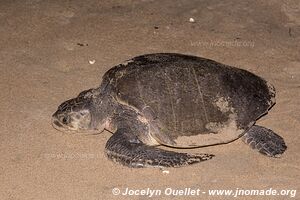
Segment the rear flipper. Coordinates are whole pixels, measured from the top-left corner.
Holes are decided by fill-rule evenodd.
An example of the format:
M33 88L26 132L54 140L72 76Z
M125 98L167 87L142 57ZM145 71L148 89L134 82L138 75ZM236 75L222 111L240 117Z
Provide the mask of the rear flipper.
M169 151L164 150L151 146L149 146L143 143L135 136L129 132L125 129L118 129L108 141L105 148L108 158L114 161L126 166L135 168L150 167L179 167L196 163L211 159L214 155L205 154L193 155L185 153L180 153Z
M261 153L268 156L273 157L280 157L282 153L283 154L287 147L282 137L281 137L275 133L271 130L263 127L255 125L250 128L242 138L242 140L252 148L257 150Z

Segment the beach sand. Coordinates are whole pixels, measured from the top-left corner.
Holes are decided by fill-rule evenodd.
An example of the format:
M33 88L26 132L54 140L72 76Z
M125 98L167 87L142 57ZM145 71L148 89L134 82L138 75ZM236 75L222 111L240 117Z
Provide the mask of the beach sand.
M1 117L0 124L0 199L11 200L43 199L48 200L64 199L70 200L131 199L150 199L148 190L160 190L151 199L232 199L233 195L225 196L211 196L208 191L227 189L235 192L237 188L248 190L300 190L300 140L299 136L300 120L300 2L296 0L243 1L231 0L226 1L204 0L199 1L169 0L163 1L145 0L107 1L89 0L59 1L26 0L22 1L1 1L0 6L0 102ZM161 170L156 168L132 169L111 162L104 155L105 143L111 135L108 131L98 135L68 135L55 130L51 124L51 117L60 103L75 96L83 90L99 86L103 74L113 66L135 56L155 52L174 52L194 55L211 59L250 71L266 79L276 87L277 95L277 103L267 114L256 123L272 129L284 138L288 148L281 158L276 159L263 156L252 150L240 140L229 144L189 150L179 150L191 153L211 153L217 155L212 160L188 167ZM185 188L200 189L199 195L186 194L170 196L168 191ZM240 196L235 199L289 199L294 195L289 192L287 196ZM126 188L141 193L145 190L145 195L113 195L113 187L115 192L125 192ZM300 199L299 193L292 199Z

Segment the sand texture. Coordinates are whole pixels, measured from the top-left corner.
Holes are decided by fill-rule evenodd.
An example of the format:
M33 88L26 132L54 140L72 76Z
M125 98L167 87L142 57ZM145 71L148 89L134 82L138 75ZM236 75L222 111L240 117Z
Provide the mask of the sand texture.
M237 1L197 0L186 1L182 0L125 0L111 1L89 0L60 1L40 0L8 1L4 0L0 2L0 107L1 114L0 127L0 200L60 200L141 199L232 199L232 195L215 197L203 193L199 196L169 196L163 193L166 188L180 189L191 188L206 192L213 189L277 189L300 190L300 184L300 105L300 0ZM212 160L196 165L164 171L155 168L145 169L130 169L111 162L104 156L104 146L111 134L107 132L92 136L62 134L51 126L51 116L61 102L73 97L83 90L98 86L104 73L113 66L134 56L155 52L173 52L189 54L208 58L253 72L269 81L277 88L277 102L267 115L256 123L270 128L281 135L286 141L288 148L286 152L280 159L268 158L252 150L240 140L226 145L195 149L184 151L192 153L209 153L217 155ZM138 195L130 196L112 194L112 188L119 188L122 193L128 188L139 190L147 188L161 190L162 194L151 197ZM241 196L234 199L290 199L290 196ZM299 193L292 199L300 199Z

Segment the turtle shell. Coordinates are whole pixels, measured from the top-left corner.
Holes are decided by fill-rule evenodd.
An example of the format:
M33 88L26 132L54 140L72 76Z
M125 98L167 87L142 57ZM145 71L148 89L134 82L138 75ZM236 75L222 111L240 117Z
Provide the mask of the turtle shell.
M167 53L160 53L158 54L150 54L136 57L109 70L103 77L103 85L110 86L110 94L120 103L130 106L143 115L149 124L151 136L156 139L159 143L170 146L179 147L195 147L226 143L230 142L240 137L247 129L253 125L258 118L267 113L269 108L275 103L275 91L273 86L269 84L263 79L245 70L225 65L212 60L198 57L179 54Z

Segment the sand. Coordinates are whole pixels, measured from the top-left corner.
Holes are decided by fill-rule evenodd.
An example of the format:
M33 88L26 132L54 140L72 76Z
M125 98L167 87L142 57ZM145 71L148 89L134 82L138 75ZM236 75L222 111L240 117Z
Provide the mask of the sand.
M151 199L230 199L234 196L209 196L208 191L216 189L248 189L267 190L271 188L279 190L299 190L300 168L300 141L299 136L300 122L300 4L298 0L240 1L235 0L221 1L202 0L198 1L169 0L163 1L146 0L106 1L90 0L59 1L26 0L22 1L0 1L0 83L1 87L0 100L1 119L0 124L0 199L9 200L43 199L47 200L66 199L78 200L121 199L150 199L149 190L159 190ZM277 103L268 114L257 122L272 129L284 138L288 146L286 153L279 159L268 158L252 150L240 140L227 145L196 149L186 151L192 153L211 153L217 156L211 160L197 165L163 171L155 168L145 169L130 169L111 162L104 155L104 146L111 134L107 132L94 136L70 135L59 132L51 127L51 116L61 102L76 95L82 90L98 86L105 71L111 67L133 56L154 52L174 52L190 54L213 59L226 64L236 66L258 74L271 82L277 89ZM181 196L170 196L168 192L172 189L187 189L200 189L200 194L194 196L189 192ZM118 188L123 193L127 188L148 194L129 196L112 194L112 188ZM278 196L240 196L235 199L288 199L294 195ZM299 193L292 199L300 199Z

